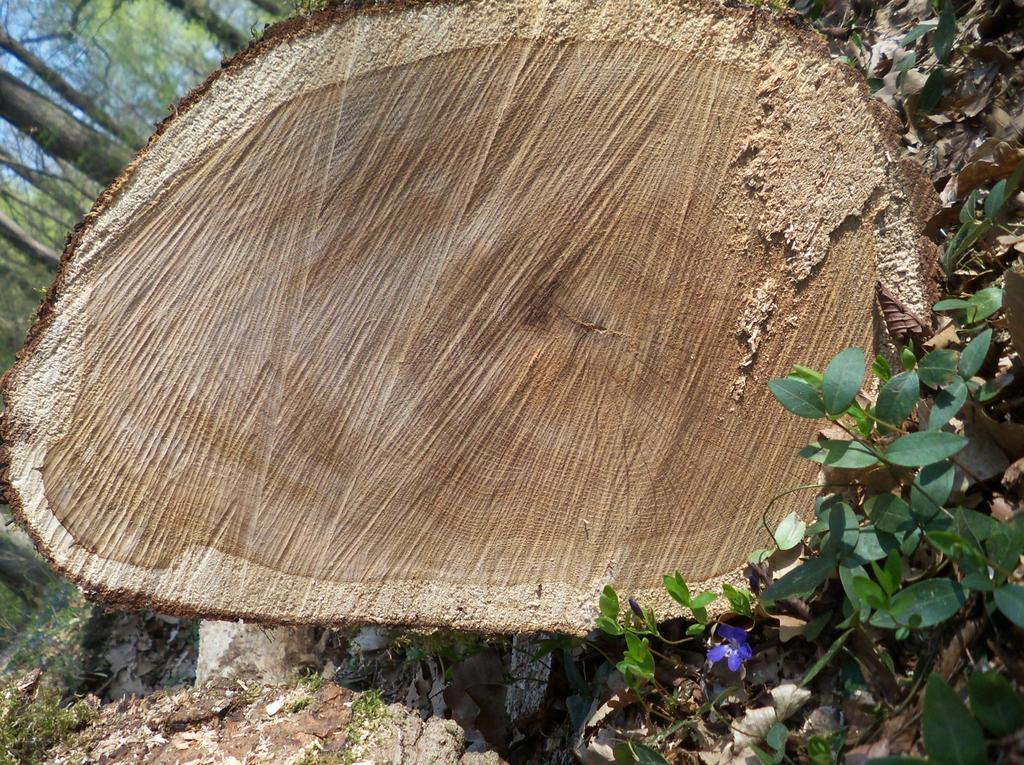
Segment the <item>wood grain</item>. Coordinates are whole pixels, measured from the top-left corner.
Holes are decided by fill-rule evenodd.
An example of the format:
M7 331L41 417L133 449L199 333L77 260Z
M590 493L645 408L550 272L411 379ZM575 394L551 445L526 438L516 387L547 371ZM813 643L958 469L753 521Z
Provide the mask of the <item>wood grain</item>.
M281 622L396 622L506 629L585 629L602 583L653 596L662 572L679 569L696 582L731 575L760 540L756 527L772 495L813 475L796 457L810 426L781 413L763 384L795 363L819 363L843 346L873 343L872 286L892 269L879 254L897 235L912 243L898 264L906 300L922 294L919 239L899 193L915 187L879 148L888 126L817 49L774 20L746 11L760 31L746 41L730 32L721 45L742 47L743 55L715 57L630 33L544 31L535 18L529 33L490 20L514 7L598 26L599 11L576 3L540 6L523 3L326 15L290 28L234 61L150 146L119 186L97 205L26 356L7 381L11 495L42 548L58 566L114 601ZM237 89L270 86L259 67L306 56L325 69L247 112ZM768 89L762 41L779 38L813 62L813 93L804 80ZM714 7L663 8L658 19L714 27ZM840 128L821 136L816 100L829 87ZM463 44L430 14L475 31L487 44ZM856 155L848 166L814 151L838 140ZM801 211L801 224L778 228L772 218L787 207ZM798 495L773 507L773 518L810 504ZM220 141L209 138L217 109L227 125Z

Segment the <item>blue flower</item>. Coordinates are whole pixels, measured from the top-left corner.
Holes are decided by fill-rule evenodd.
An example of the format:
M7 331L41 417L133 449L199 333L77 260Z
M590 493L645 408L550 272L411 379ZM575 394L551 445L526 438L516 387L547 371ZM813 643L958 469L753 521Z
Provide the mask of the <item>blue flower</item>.
M644 618L644 614L639 604L634 598L630 597L628 600L629 605L634 614L641 618Z
M707 655L708 661L712 664L726 658L728 668L733 672L737 671L743 663L752 657L753 653L749 645L747 632L741 628L722 623L717 626L716 634L719 638L723 638L726 642L713 646L708 650Z

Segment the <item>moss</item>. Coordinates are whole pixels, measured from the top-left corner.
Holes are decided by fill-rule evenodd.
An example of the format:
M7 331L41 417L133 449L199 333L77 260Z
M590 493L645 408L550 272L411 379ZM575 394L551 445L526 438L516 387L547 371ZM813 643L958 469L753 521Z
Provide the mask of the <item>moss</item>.
M61 703L61 693L55 688L40 688L32 698L26 698L13 683L8 682L0 692L0 765L10 765L42 762L47 750L70 739L74 733L82 729L94 716L95 710L83 700L78 700L68 705Z
M306 15L324 10L332 4L331 0L294 0L294 4L296 13Z
M304 709L310 705L312 701L311 696L302 696L293 700L288 705L286 710L290 713L296 713Z
M755 7L764 7L783 14L791 14L794 12L788 0L743 0L748 4Z
M299 676L297 684L303 686L310 694L316 694L323 688L325 681L322 674L316 672L308 671Z
M390 714L378 690L369 690L358 695L352 702L352 719L346 731L346 745L343 762L349 765L359 760L367 747L367 741L371 739L374 733L382 727L381 723L390 718Z

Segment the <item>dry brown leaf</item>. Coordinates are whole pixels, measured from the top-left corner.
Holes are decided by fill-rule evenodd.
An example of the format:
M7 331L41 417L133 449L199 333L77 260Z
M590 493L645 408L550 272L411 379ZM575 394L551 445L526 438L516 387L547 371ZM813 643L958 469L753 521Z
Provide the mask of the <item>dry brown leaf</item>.
M733 749L738 752L751 744L756 744L763 740L768 731L778 720L776 709L772 707L762 707L748 710L742 718L733 723Z
M811 691L791 683L784 683L770 690L773 706L780 721L785 721L801 709L811 697Z
M928 333L928 329L923 320L915 314L889 290L880 282L876 282L876 294L886 326L891 336L898 342L905 342L910 339L920 343Z
M990 504L992 517L1001 522L1010 522L1021 513L1021 509L1016 503L1012 503L1001 495L994 495Z
M968 427L977 426L977 430L985 433L999 448L1008 457L1010 462L1024 457L1024 425L1019 424L1008 420L998 421L992 418L979 406L973 404L966 411L965 423ZM965 431L970 438L974 438L976 434ZM986 479L998 474L987 474ZM999 472L1004 470L1008 466L1004 465ZM964 452L970 451L970 444Z
M960 340L955 323L950 319L946 319L938 331L924 343L924 347L929 350L943 349L952 344L957 344Z
M799 618L783 614L773 616L779 623L779 637L781 642L785 643L794 638L803 635L807 622Z
M1002 480L1003 486L1009 491L1013 491L1019 495L1024 494L1024 458L1015 461L1005 470Z
M1011 175L1016 167L1024 158L1024 149L1014 146L1010 142L990 140L984 143L975 154L976 158L964 166L957 176L957 195L962 198L975 189Z

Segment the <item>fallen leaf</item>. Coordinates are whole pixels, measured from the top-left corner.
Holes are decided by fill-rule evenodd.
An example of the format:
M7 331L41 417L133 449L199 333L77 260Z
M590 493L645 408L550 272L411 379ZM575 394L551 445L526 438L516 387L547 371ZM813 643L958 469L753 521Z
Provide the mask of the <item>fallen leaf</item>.
M1002 480L1003 486L1009 491L1015 492L1019 496L1024 495L1024 457L1012 463L1005 471Z
M910 338L920 343L929 332L922 319L915 314L900 300L880 282L876 282L875 289L878 300L888 332L896 342L905 343Z
M1004 497L1000 495L994 495L990 504L992 517L1001 522L1009 522L1019 515L1021 511L1019 506L1009 501Z
M929 350L943 349L952 344L958 344L960 340L955 323L950 319L944 319L942 325L936 333L924 343L925 348Z
M768 731L778 720L777 712L774 707L762 707L748 710L741 719L733 723L733 750L737 752L752 744L756 744L763 740Z
M773 706L780 721L784 721L801 709L811 696L811 692L792 683L784 683L770 690Z
M772 616L779 622L780 628L779 635L780 641L784 643L796 637L803 635L807 622L802 619L788 615L783 614Z
M975 189L1011 175L1017 166L1024 158L1024 148L1018 148L1007 142L990 139L983 144L974 155L975 158L963 167L957 177L957 194L960 199Z

